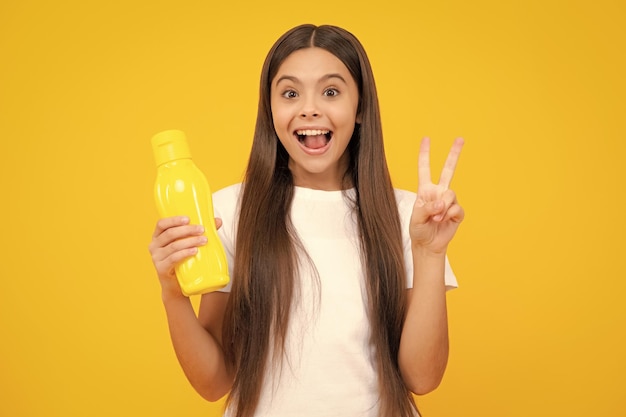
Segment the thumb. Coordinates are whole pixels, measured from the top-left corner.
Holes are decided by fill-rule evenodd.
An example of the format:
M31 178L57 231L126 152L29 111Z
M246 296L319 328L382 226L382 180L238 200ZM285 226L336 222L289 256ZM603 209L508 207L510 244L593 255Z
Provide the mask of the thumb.
M414 205L412 217L414 223L420 224L424 224L433 216L441 213L444 208L444 204L441 200L425 202L423 199L418 197Z

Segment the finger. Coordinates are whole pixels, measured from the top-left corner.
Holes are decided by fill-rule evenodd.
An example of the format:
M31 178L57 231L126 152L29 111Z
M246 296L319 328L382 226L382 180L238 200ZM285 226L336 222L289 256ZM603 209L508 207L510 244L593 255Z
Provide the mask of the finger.
M205 245L207 242L206 236L195 236L187 238L178 240L165 247L163 252L166 256L164 257L169 257L179 252L184 252L190 249L194 250L201 246Z
M204 226L198 225L186 225L184 226L178 226L167 229L162 234L158 236L155 240L162 248L178 240L186 238L200 235L204 234L205 230Z
M443 220L444 221L450 220L450 221L458 223L462 222L465 216L465 212L463 208L458 204L455 203L448 209L445 216Z
M447 212L452 205L456 204L456 195L454 191L450 190L446 190L441 197L441 201L443 202L443 207L441 211L433 216L433 220L440 221L444 220L447 216Z
M169 265L176 265L188 258L194 256L198 251L197 247L186 248L186 249L175 252L167 258Z
M164 276L175 277L175 267L183 261L197 254L199 248L195 247L191 247L180 251L175 252L168 257L159 260L153 257L153 262L159 276L166 275Z
M190 219L185 216L176 216L172 217L163 218L159 219L157 223L154 231L153 236L155 238L162 234L166 230L173 227L185 225L189 223Z
M414 204L411 223L412 222L419 224L423 224L427 223L430 218L434 215L436 215L442 211L445 207L443 201L440 200L436 201L425 201L419 197Z
M221 218L215 218L215 223L216 229L219 229L222 225L223 223Z
M204 232L204 227L199 225L184 225L182 226L173 226L166 229L155 237L152 238L148 248L150 252L153 256L164 248L176 241L184 238L202 235ZM169 223L165 221L162 223L166 224ZM165 256L160 256L159 259L163 258ZM160 224L157 228L158 230L161 226Z
M174 264L179 258L180 260L181 252L183 257L189 256L188 252L195 253L198 247L205 245L207 242L206 236L193 236L171 242L171 243L154 251L153 256L153 260L155 263L168 260Z
M445 163L440 177L439 184L447 189L448 189L452 180L456 167L464 142L463 138L457 138L454 142Z
M418 180L419 187L431 183L430 160L430 138L423 138L421 142L420 147L418 158L418 175L419 181Z

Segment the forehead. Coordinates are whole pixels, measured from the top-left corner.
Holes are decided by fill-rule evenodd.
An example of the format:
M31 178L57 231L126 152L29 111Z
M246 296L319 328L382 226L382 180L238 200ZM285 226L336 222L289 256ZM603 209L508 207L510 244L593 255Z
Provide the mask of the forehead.
M337 57L323 48L315 47L311 47L298 50L292 53L283 61L278 70L274 79L275 80L282 76L286 75L304 79L307 78L318 78L329 74L336 73L352 79L350 72L342 61Z

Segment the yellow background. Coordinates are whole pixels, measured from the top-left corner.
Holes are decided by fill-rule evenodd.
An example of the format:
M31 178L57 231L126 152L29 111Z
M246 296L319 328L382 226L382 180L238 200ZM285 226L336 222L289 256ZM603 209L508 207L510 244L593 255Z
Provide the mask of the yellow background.
M217 416L221 405L203 402L185 380L170 346L158 285L147 250L156 216L151 193L155 170L148 139L158 131L175 127L187 132L196 161L216 189L240 180L248 155L255 117L261 63L272 42L287 29L303 22L338 24L358 35L368 51L377 77L389 160L396 187L415 189L418 140L425 135L433 139L432 165L438 172L454 136L464 136L467 143L453 184L468 215L449 252L462 288L448 294L452 350L447 374L439 390L418 400L425 416L625 416L626 365L624 272L626 111L626 6L623 1L457 1L451 2L275 1L60 1L4 0L0 5L0 209L2 225L0 257L0 416Z

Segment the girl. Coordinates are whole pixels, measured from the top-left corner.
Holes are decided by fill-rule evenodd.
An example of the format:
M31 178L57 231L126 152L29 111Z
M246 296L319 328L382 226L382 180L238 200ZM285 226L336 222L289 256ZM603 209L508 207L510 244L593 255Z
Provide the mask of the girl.
M266 416L366 416L405 417L418 415L411 393L424 394L438 387L449 357L445 287L457 285L446 261L446 249L465 214L449 187L463 142L455 141L437 185L430 182L429 141L423 139L419 154L419 188L417 194L393 189L385 160L377 95L370 63L360 43L353 35L339 27L303 25L286 32L272 47L262 69L258 115L250 159L243 183L226 188L213 195L220 236L229 258L232 284L223 290L203 295L197 318L188 297L183 296L175 278L174 266L206 242L201 228L182 216L158 220L150 249L162 288L162 295L175 352L190 383L205 398L213 402L230 392L225 415L235 417Z

